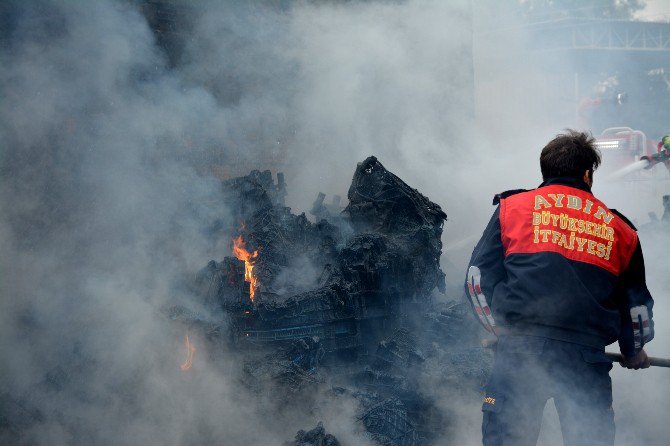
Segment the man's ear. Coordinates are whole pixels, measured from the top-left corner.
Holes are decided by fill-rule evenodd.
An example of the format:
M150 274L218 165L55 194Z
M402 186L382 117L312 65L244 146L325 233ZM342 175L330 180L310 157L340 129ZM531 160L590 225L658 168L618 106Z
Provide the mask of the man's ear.
M590 186L592 186L593 179L592 176L593 173L591 169L589 169L584 172L583 181L589 185Z

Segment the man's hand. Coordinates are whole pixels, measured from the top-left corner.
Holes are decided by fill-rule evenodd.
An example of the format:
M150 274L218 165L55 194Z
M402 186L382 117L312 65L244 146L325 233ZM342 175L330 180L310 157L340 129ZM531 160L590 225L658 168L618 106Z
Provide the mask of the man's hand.
M644 349L641 349L635 356L631 357L623 356L623 360L619 363L624 367L631 369L642 369L650 367L650 361Z

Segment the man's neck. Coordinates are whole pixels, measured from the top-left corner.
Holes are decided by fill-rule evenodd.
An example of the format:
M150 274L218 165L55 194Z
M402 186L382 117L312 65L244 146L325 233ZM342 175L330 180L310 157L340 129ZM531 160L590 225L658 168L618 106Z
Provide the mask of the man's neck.
M571 177L553 177L544 180L539 187L547 186L552 185L559 184L577 188L585 191L591 193L591 187L586 183L582 180L577 178Z

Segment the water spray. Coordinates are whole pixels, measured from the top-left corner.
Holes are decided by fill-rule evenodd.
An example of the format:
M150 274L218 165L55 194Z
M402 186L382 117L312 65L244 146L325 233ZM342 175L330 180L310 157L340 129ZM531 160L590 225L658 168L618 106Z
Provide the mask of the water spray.
M650 155L641 157L639 160L612 173L608 178L610 180L619 180L634 172L647 169L650 169L657 164L670 161L670 149L663 149L657 153Z

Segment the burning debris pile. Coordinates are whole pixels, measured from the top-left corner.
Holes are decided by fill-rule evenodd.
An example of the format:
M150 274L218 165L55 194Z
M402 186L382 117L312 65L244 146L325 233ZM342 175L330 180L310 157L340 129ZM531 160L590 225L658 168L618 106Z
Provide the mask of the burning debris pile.
M440 268L441 236L446 215L439 207L384 168L375 157L370 157L358 165L348 195L348 206L340 210L337 198L332 205L324 205L325 195L319 194L312 213L321 217L313 223L303 214L295 216L285 204L286 188L283 175L278 174L276 184L270 172L259 172L223 182L222 193L231 218L217 222L210 231L230 246L231 255L219 261L210 261L202 270L176 287L182 304L165 307L163 322L174 332L179 351L173 371L188 379L179 380L183 392L199 379L203 359L214 369L225 367L250 412L264 420L290 408L290 421L323 419L330 429L342 424L329 419L332 409L321 411L320 406L349 407L348 419L356 426L354 435L367 437L366 443L388 446L418 446L449 440L465 391L477 397L491 357L478 345L478 327L461 297L434 299L434 290L445 291L445 277ZM91 364L84 356L48 372L41 383L20 396L6 394L0 401L0 438L14 444L36 426L58 416L58 410L40 409L43 404L34 396L44 394L58 401L64 388L76 386L77 376ZM334 445L341 443L320 424L310 432L299 431L292 445ZM128 395L135 395L137 382L123 383ZM87 437L86 427L74 426L75 436Z
M446 214L434 203L390 172L373 156L358 164L348 195L349 204L338 214L338 197L328 206L323 204L325 194L319 194L311 213L321 219L314 224L303 214L295 216L285 204L286 186L282 173L275 185L271 173L254 171L248 176L223 182L223 196L234 217L228 227L221 227L221 234L230 240L233 255L219 262L211 261L197 276L191 290L213 311L223 313L230 323L227 329L233 346L247 356L245 385L252 390L273 387L285 400L327 382L332 386L332 398L344 396L359 401L359 420L370 439L381 445L424 445L444 435L447 414L437 409L435 396L422 393L419 382L432 372L453 387L476 389L480 385L489 359L476 345L476 327L458 299L447 306L433 302L434 289L445 292L445 277L439 264L442 246L441 237ZM218 333L194 318L194 323ZM182 311L182 321L190 313ZM297 438L298 444L311 444ZM311 436L318 428L303 435Z
M358 165L349 194L349 204L340 219L351 224L338 226L324 219L312 224L304 214L295 216L284 204L285 186L282 175L275 185L269 172L252 172L249 176L228 181L223 184L226 201L239 225L233 238L233 257L227 257L220 263L212 262L199 274L196 286L209 306L221 308L233 318L235 336L254 343L272 343L318 336L326 352L347 351L357 354L372 348L388 323L396 327L407 314L409 307L426 307L434 287L444 291L444 276L439 266L442 226L446 216L440 208L384 168L373 156Z

